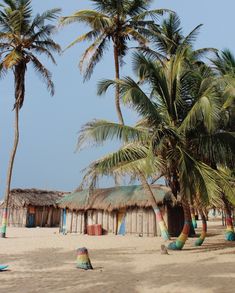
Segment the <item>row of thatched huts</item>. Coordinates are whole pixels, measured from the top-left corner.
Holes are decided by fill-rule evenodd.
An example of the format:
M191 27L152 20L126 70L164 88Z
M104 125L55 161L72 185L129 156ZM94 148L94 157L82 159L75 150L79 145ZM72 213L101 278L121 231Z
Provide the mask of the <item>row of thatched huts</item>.
M147 197L142 186L119 186L114 188L96 189L92 191L86 190L79 190L61 199L58 203L59 207L63 209L60 229L64 232L69 233L87 233L87 228L92 225L102 225L103 234L141 235L142 236L155 236L160 235L160 230L157 226L156 219L150 198ZM173 236L177 236L181 230L183 225L183 209L176 203L174 198L170 191L167 187L160 185L153 185L152 190L155 198L160 208L165 221L168 227L169 233Z
M109 188L97 189L91 191L87 190L78 190L70 194L62 192L32 189L13 189L10 194L8 220L8 226L27 227L47 227L60 226L60 231L64 233L74 233L85 234L91 226L98 225L102 227L102 234L140 235L141 236L155 236L160 235L160 230L157 225L155 216L150 198L147 197L142 186L133 185L135 186L121 186ZM181 230L183 225L183 212L181 207L176 202L170 191L167 187L160 185L153 185L152 190L155 198L160 208L165 221L168 227L169 233L173 236L177 236ZM4 204L3 202L0 206L0 222Z
M64 192L43 190L33 189L12 189L9 198L8 226L19 227L53 227L59 226L60 220L61 211L56 202L64 196ZM0 205L0 221L1 221L4 205L4 201Z

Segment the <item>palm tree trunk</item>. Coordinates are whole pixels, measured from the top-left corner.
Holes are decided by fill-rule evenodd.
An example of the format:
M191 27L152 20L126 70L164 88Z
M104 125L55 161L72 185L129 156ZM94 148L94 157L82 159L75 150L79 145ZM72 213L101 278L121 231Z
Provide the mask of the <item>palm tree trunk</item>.
M195 215L195 210L193 206L190 207L191 212L192 224L194 229L197 228L197 223Z
M3 212L2 221L1 233L1 237L4 238L6 237L7 222L8 216L8 208L9 202L10 190L14 161L16 153L19 140L19 108L17 105L15 108L15 123L14 127L15 131L14 136L14 142L12 150L10 157L7 175L7 180L5 194L5 204Z
M202 225L202 231L198 239L196 240L194 245L197 246L201 246L203 243L206 237L207 231L207 223L205 215L202 210L203 209L199 209L200 217L201 215Z
M170 238L167 227L163 218L160 210L157 204L156 200L150 187L145 177L142 172L139 172L139 176L144 190L150 199L150 200L152 203L153 208L156 218L156 222L157 222L160 229L162 239L163 238L166 242L166 240L170 240Z
M231 208L226 198L225 197L221 198L223 199L225 211L226 217L226 225L225 240L230 241L235 241L235 234L234 230L233 221L232 217Z
M22 105L24 100L25 88L25 80L26 64L24 63L20 63L19 65L15 66L14 74L15 80L15 102L14 109L15 113L14 136L14 142L9 161L7 176L6 188L5 193L5 203L2 220L1 235L2 238L6 238L7 221L8 217L8 209L10 192L11 186L11 182L13 169L15 157L18 145L19 139L19 112L20 108Z
M118 117L119 123L123 125L124 125L124 121L123 116L121 111L120 102L120 88L119 84L116 84L115 93L115 104ZM120 75L119 60L118 48L116 44L114 44L114 52L115 70L115 76L116 80L118 80L120 79Z
M185 199L183 202L182 200L182 205L184 213L184 224L183 229L181 233L177 239L173 242L168 245L168 248L172 250L181 250L183 247L188 237L190 230L190 226L191 218L189 205L187 201Z

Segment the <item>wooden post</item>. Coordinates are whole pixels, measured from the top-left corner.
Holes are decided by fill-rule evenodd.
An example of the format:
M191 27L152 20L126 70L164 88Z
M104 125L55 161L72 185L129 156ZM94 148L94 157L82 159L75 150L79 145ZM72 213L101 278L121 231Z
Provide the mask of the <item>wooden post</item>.
M144 209L143 212L143 236L149 236L148 233L149 235L148 226L148 221L149 223L148 216L148 210Z
M111 212L109 213L108 222L109 229L108 232L110 233L114 233L113 226L113 212Z
M81 235L82 231L82 212L79 211L78 214L78 223L79 223L78 227L78 231Z
M137 234L139 235L143 235L143 214L142 209L138 209L137 216Z
M108 232L108 212L104 211L103 214L103 219L102 223L103 223L102 227L104 231L105 234L109 233Z
M50 227L52 226L52 211L53 213L52 209L54 208L50 207L49 206L48 217L47 222L47 226Z
M97 218L97 224L100 224L102 227L103 223L103 211L102 210L98 210L97 215L98 213Z
M137 234L137 210L136 208L132 210L132 224L131 233L133 234Z
M81 211L81 234L84 234L85 228L85 212L83 211Z
M71 217L70 226L70 233L72 233L72 227L73 219L73 215L74 213L72 209L71 213Z
M43 222L44 214L45 206L43 206L42 214L41 219L41 226L40 224L41 228L43 226Z
M113 214L113 230L115 235L117 235L117 231L118 233L117 229L118 215L117 211L116 213L115 211Z

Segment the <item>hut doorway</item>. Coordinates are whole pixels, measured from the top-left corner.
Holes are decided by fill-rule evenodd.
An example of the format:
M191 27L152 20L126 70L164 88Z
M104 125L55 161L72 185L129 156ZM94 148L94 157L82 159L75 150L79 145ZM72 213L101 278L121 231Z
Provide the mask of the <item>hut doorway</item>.
M120 235L125 235L126 233L126 211L124 210L120 210L119 212L118 210L117 220L118 224L117 222L117 234Z
M30 206L28 210L27 223L27 227L31 228L34 227L35 227L35 207Z

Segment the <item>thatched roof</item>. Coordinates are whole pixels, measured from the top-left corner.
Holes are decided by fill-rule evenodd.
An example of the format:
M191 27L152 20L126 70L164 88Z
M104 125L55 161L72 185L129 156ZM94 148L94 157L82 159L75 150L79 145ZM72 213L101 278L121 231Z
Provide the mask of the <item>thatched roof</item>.
M31 205L34 206L57 206L56 202L64 196L65 192L57 191L40 190L36 189L12 189L10 194L9 201L9 207L13 207L17 208L24 207ZM4 205L4 202L1 204Z
M96 189L90 192L89 196L89 190L76 191L65 197L58 202L59 207L77 210L93 209L97 209L106 210L110 211L123 208L134 207L152 207L151 199L147 197L142 186L135 185L133 186L121 186L109 188L101 189ZM169 188L165 186L159 185L155 185L151 187L155 198L158 204L162 204L168 201L173 201L173 196Z

